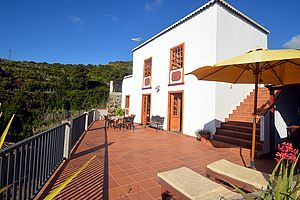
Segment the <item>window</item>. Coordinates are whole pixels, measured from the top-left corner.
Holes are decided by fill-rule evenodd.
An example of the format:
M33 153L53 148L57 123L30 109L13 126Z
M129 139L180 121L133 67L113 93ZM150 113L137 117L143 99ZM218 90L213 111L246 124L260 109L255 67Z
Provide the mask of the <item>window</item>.
M144 61L144 77L148 77L151 76L152 64L152 58L150 58Z
M152 58L151 58L144 60L144 64L143 79L143 88L149 88L151 87L151 83L152 67Z
M171 70L175 70L178 69L183 68L184 62L184 45L182 45L184 44L180 45L171 49Z
M177 46L170 49L170 64L169 81L169 85L172 85L183 84L184 70L184 44L181 44Z

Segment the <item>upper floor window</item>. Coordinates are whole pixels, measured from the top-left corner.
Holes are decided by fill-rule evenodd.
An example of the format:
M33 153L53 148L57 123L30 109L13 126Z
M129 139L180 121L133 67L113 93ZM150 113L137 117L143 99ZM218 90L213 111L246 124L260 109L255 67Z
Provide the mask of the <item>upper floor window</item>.
M181 44L177 46L170 49L170 77L169 81L170 85L175 84L182 84L183 82L184 70L183 72L184 64L184 44Z
M144 60L144 64L143 77L143 88L149 88L151 87L151 83L152 67L152 58L151 58Z

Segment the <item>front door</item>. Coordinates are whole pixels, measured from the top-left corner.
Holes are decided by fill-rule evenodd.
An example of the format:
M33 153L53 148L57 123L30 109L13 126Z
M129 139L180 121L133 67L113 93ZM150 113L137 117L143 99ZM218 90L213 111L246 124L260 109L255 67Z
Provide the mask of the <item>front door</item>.
M170 93L169 112L169 127L170 131L179 132L181 132L182 126L181 128L182 114L182 93Z
M151 96L149 95L143 95L142 98L142 110L141 119L141 123L144 124L144 125L149 123L150 121L150 117L151 101Z

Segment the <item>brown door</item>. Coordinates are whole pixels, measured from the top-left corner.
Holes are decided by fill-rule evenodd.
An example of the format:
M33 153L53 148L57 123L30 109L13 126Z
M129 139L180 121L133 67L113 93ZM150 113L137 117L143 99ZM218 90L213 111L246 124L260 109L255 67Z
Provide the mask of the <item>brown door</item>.
M129 109L130 101L130 97L131 96L127 95L125 97L125 116L128 116L129 114Z
M171 93L170 96L170 102L169 107L170 105L170 111L169 115L170 123L169 122L170 131L179 132L181 132L182 111L182 93Z
M141 122L143 124L148 124L150 120L150 114L151 104L151 100L150 95L143 95L142 98L142 107Z

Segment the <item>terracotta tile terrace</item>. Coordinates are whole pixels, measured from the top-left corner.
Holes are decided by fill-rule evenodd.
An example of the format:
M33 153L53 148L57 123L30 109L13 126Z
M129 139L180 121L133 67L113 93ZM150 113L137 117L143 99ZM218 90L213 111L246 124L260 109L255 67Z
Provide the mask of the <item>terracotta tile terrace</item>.
M240 149L235 147L225 147L221 143L215 144L199 142L193 137L171 133L167 131L155 131L155 129L138 126L134 131L126 129L122 130L110 128L106 131L103 127L103 122L97 120L85 134L82 139L74 150L71 157L54 177L44 195L55 188L78 169L92 157L97 156L79 176L74 179L55 199L136 199L140 200L155 199L161 199L161 190L156 176L158 172L169 170L184 166L190 168L200 174L205 176L205 169L206 165L223 158L235 163L242 165L249 163L249 151ZM259 158L256 162L256 166L258 170L270 173L274 165L273 159Z

